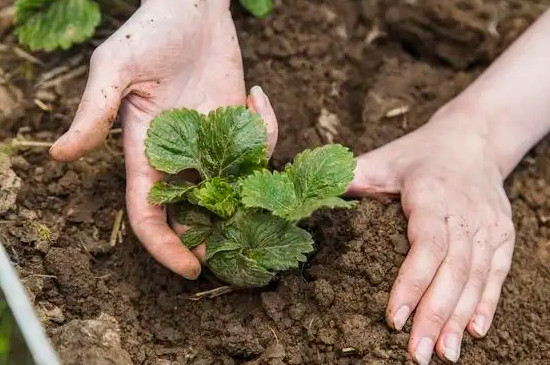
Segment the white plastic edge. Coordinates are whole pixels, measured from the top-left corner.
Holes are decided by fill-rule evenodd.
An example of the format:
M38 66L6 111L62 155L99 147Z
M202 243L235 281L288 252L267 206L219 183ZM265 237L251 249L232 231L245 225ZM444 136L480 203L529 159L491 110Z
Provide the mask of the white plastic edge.
M61 364L46 335L44 330L35 313L33 306L28 299L25 290L18 277L17 273L10 260L2 244L0 242L0 287L24 338L36 365L59 365Z

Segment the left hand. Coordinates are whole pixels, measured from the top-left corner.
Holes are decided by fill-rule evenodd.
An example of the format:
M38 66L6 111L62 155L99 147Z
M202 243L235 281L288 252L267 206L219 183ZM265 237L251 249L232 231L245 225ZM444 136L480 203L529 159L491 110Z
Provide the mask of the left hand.
M419 364L427 365L430 361L434 347L441 358L456 362L460 354L460 347L465 329L476 338L485 336L491 325L503 284L510 268L515 238L515 232L511 217L511 207L503 188L503 176L484 136L463 123L468 116L444 108L423 127L379 149L359 157L355 179L348 191L354 196L401 194L402 207L409 221L408 234L411 247L392 288L386 314L389 325L398 330L402 329L409 316L415 311L409 343L409 352Z

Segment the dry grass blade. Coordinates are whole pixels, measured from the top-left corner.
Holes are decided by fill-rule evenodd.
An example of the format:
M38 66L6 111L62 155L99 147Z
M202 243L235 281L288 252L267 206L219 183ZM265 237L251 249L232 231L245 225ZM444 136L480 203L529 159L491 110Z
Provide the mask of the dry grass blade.
M13 147L17 148L18 147L34 147L49 148L55 143L51 142L35 141L24 140L14 139L11 143Z
M11 49L13 49L13 53L18 57L23 59L34 64L36 64L42 66L44 65L44 62L19 47L15 46Z
M59 85L65 83L65 82L83 75L87 73L88 67L87 65L82 65L68 72L62 74L48 81L43 82L39 87L46 89L58 86Z
M224 295L231 293L235 290L233 287L229 286L223 286L214 289L202 292L197 293L187 299L189 299L195 301L197 301L203 299L211 299Z
M76 54L78 55L72 57L61 65L45 72L41 74L36 83L36 86L39 86L45 82L65 73L78 66L84 59L84 55L80 54Z
M124 211L122 209L117 212L117 213L114 220L110 237L109 243L112 248L116 245L119 234L121 227L123 215Z
M48 112L52 111L52 108L41 100L37 98L33 99L34 104L38 106L42 111Z

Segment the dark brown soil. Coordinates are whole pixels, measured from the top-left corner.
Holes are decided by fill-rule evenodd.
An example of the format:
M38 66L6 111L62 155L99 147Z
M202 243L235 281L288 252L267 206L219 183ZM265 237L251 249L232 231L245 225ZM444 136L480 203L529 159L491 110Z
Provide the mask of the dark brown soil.
M356 211L319 214L304 224L315 234L318 250L303 269L283 275L281 280L262 290L238 292L210 300L189 301L191 294L219 286L205 275L195 282L186 281L161 267L145 252L129 230L124 230L113 248L109 242L114 215L124 207L124 174L119 135L112 135L104 147L69 165L50 161L45 148L19 149L10 158L14 177L7 163L2 164L0 187L0 240L6 245L65 364L342 364L411 364L405 352L408 334L391 332L384 322L384 311L390 287L407 250L406 223L398 204L364 199ZM467 85L550 4L548 0L419 0L295 1L276 1L275 13L261 22L245 15L235 5L235 14L243 51L248 85L261 84L270 96L280 121L280 140L273 164L279 167L304 148L333 141L351 146L357 154L373 149L422 125L438 108ZM465 339L461 364L550 364L550 141L544 141L527 157L507 183L518 234L513 270L505 285L493 328L485 340ZM35 64L13 53L14 39L9 33L0 45L0 139L20 136L33 140L52 141L67 128L85 83L85 73L42 89L33 87L43 74L57 66L70 63L72 70L86 64L91 45L79 46L67 53L37 54L44 64ZM43 112L32 99L44 100L53 110ZM115 26L107 21L102 34Z

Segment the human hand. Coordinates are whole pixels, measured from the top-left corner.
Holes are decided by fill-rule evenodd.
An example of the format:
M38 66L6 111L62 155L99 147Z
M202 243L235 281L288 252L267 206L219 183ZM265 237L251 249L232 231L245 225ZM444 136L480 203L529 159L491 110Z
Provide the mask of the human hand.
M145 247L160 263L186 278L196 279L201 270L199 260L181 244L179 237L167 223L166 214L162 207L149 204L147 200L148 193L153 184L162 179L162 174L150 167L144 152L144 141L149 123L161 110L176 107L187 107L207 112L220 106L245 104L246 96L241 55L236 33L229 9L230 0L211 0L195 2L184 0L147 0L127 22L95 51L91 59L89 80L71 128L55 144L50 151L53 158L60 161L76 160L87 151L100 145L108 133L120 107L120 116L124 132L123 136L127 181L127 205L129 220L135 233ZM259 113L268 125L269 143L272 151L277 135L277 124L269 101L260 88L253 88L247 102L249 108ZM182 227L174 223L174 229L181 234ZM200 248L195 254L200 257Z
M464 127L463 118L472 118L456 112L456 108L450 107L441 110L423 127L379 149L359 157L355 180L350 187L350 194L358 196L401 194L402 207L408 219L408 236L411 247L392 288L386 314L389 325L400 331L414 309L415 313L408 348L410 353L419 364L429 364L434 348L441 357L455 363L459 359L461 343L465 329L476 338L483 337L490 327L500 295L502 286L510 268L515 238L515 232L511 217L511 207L503 188L503 176L495 157L488 148L489 144L476 129Z

